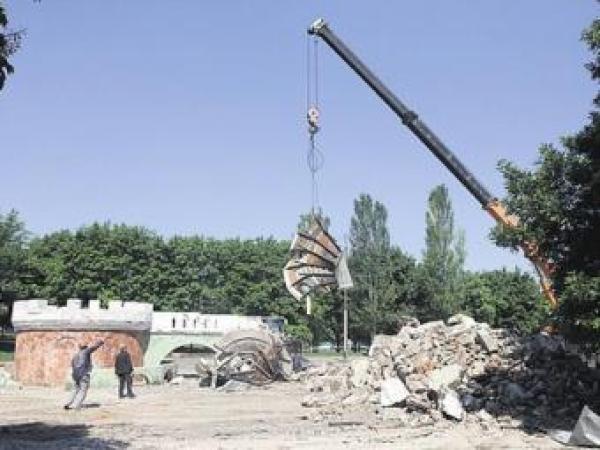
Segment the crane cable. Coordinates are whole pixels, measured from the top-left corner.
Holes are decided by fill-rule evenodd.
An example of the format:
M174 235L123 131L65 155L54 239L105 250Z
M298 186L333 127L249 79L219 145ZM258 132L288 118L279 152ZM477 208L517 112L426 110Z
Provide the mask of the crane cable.
M306 59L307 63L306 86L307 116L309 139L308 145L307 160L308 167L311 174L311 215L313 218L319 209L318 172L323 167L324 161L324 156L317 144L316 135L320 129L319 122L320 111L319 106L319 88L318 39L307 37L307 44ZM311 40L314 42L311 47Z

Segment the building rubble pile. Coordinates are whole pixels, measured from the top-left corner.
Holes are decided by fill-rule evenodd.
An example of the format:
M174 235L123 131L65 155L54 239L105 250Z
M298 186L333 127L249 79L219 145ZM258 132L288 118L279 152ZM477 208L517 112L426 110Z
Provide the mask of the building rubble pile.
M348 363L310 368L304 375L310 392L303 400L303 406L317 408L317 417L340 415L353 410L367 411L377 417L397 419L411 425L437 422L443 420L480 422L488 425L505 423L509 426L524 426L528 428L544 428L574 423L585 404L598 412L600 405L600 371L583 363L579 357L565 352L565 344L561 338L544 334L522 337L505 329L491 329L488 324L476 322L468 316L456 315L444 322L440 321L421 324L415 319L408 319L396 336L376 335L368 358L355 359Z

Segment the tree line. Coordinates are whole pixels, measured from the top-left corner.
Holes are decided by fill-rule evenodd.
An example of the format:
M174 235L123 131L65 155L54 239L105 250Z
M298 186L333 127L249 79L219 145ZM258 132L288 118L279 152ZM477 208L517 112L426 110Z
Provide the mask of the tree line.
M22 298L48 298L61 305L69 298L142 301L151 302L157 310L284 316L288 321L288 333L309 343L329 341L342 345L343 298L340 292L315 297L312 315L306 315L304 303L298 302L289 295L283 282L282 269L289 257L290 242L270 238L218 240L200 236L164 238L143 227L94 222L75 231L64 230L37 237L30 237L16 211L0 216L0 290L6 302ZM349 266L356 286L349 293L350 315L350 339L367 344L376 333L393 333L404 315L413 315L425 320L444 318L456 312L463 312L496 325L509 325L527 331L537 327L546 313L535 282L527 273L504 270L476 273L464 270L464 237L454 231L451 205L445 186L438 186L431 193L427 215L427 242L421 263L390 243L386 207L365 193L354 201L354 214L351 221ZM299 230L307 225L308 215L300 217ZM320 213L323 223L328 224L330 219Z

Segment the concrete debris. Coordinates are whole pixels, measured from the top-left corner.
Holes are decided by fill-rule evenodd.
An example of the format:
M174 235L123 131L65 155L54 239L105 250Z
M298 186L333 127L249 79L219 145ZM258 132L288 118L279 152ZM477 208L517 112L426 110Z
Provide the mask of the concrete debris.
M366 385L368 381L368 377L369 361L365 359L352 360L350 365L352 373L351 378L351 383L353 387L358 388Z
M498 344L495 338L490 334L486 331L481 329L477 331L477 340L488 353L492 353L498 351Z
M218 388L219 391L230 392L236 392L248 390L250 387L248 383L243 382L235 380L228 380L227 382Z
M445 415L453 419L462 420L465 413L458 395L455 390L449 390L444 392L442 397L441 404L442 410Z
M361 390L357 390L353 391L350 395L342 400L342 404L347 406L354 405L358 405L363 404L369 401L371 394L366 388Z
M173 378L172 378L170 382L170 384L175 385L179 385L183 384L184 381L184 377L182 376L177 376Z
M447 319L447 324L453 326L460 325L466 328L472 328L476 326L477 322L472 318L463 314L457 314Z
M479 421L484 422L490 422L494 420L494 419L495 418L484 409L480 409L482 410L477 411L475 415L475 416Z
M553 430L550 432L550 436L557 441L569 446L600 447L600 416L594 413L588 406L584 406L573 431L571 432L559 430Z
M463 369L459 364L451 364L434 370L430 373L428 381L428 386L430 390L438 391L445 387L454 387L460 383L462 377Z
M381 383L380 400L380 404L384 407L388 407L401 404L406 398L409 394L409 392L402 381L397 378L390 378L385 380Z
M600 409L600 369L584 364L578 355L567 353L564 338L541 333L524 337L508 329L492 329L488 324L480 323L465 315L455 315L446 322L438 321L420 324L416 319L401 318L402 327L396 336L376 335L367 358L358 358L348 363L329 364L309 368L303 375L311 394L303 400L303 406L319 408L321 415L334 414L339 416L353 409L361 408L379 418L394 416L408 425L419 425L446 419L481 424L485 429L521 426L529 429L572 428L585 403L595 410ZM389 409L402 411L385 413Z

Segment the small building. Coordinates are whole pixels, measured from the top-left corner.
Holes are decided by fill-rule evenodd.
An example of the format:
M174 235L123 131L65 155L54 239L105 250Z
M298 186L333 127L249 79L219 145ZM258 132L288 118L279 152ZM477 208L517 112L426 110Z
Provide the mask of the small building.
M81 344L91 344L102 338L106 343L93 354L94 370L92 374L92 384L111 384L116 382L113 369L114 359L121 346L127 347L137 372L144 374L149 381L162 381L161 361L174 350L186 346L205 347L214 352L213 345L217 343L225 333L235 330L269 329L281 332L286 320L276 317L247 316L220 314L204 314L192 312L154 312L152 303L111 301L106 309L101 307L100 301L94 300L84 303L78 299L69 299L65 307L52 305L45 299L15 301L12 318L13 326L16 334L15 357L16 380L25 385L63 386L71 380L71 360Z

